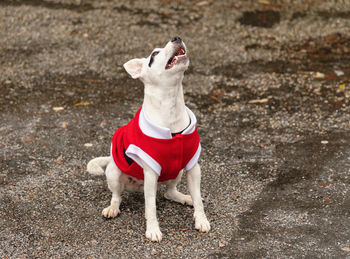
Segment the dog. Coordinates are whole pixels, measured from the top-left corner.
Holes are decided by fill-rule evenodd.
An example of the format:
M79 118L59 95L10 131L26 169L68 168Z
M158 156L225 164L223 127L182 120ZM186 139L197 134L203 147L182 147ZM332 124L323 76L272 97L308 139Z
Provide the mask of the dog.
M209 232L210 224L205 214L200 191L201 171L198 162L201 150L196 124L196 118L192 111L185 106L182 82L184 77L184 73L190 64L185 44L180 37L173 37L164 48L155 48L148 58L136 58L124 63L124 68L133 79L140 79L144 85L144 98L142 107L128 124L120 128L114 133L111 146L111 156L94 158L87 164L87 172L96 175L106 174L108 186L112 194L110 205L102 211L102 215L107 218L115 218L120 212L119 208L121 201L121 195L123 191L143 191L145 199L146 236L149 240L160 242L162 237L156 214L156 195L158 182L167 184L165 198L177 202L189 205L194 207L195 228L202 232ZM190 195L186 195L178 191L176 186L180 181L184 171L186 171L188 188Z

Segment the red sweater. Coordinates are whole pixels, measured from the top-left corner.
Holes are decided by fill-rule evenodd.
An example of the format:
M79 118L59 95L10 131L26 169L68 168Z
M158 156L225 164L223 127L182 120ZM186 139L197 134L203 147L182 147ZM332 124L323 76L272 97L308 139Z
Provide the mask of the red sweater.
M195 165L198 160L201 150L198 133L196 127L196 119L193 113L186 107L191 120L191 125L181 133L172 137L169 129L163 128L151 123L147 118L141 108L136 114L134 118L126 125L120 128L114 133L111 149L111 154L116 165L123 173L143 180L144 178L141 159L159 175L158 181L160 182L174 179L178 176L179 172L183 169L189 170Z

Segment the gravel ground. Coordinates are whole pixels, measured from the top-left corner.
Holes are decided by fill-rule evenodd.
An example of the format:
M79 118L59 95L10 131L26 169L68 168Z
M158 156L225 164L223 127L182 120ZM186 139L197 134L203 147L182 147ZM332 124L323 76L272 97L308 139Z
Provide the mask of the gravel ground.
M237 1L181 1L159 0L155 1L61 0L1 0L0 5L0 196L0 258L114 258L152 258L350 258L350 54L350 1L279 1L275 0ZM120 216L111 220L102 219L101 210L109 204L110 195L104 177L93 177L85 171L87 161L94 157L108 154L112 133L129 121L142 103L142 84L130 78L121 65L133 57L146 57L155 46L162 46L174 35L182 36L189 50L191 64L184 81L185 98L188 106L196 113L203 150L201 158L202 172L202 192L205 199L205 208L213 230L206 235L193 230L192 209L163 199L164 189L160 189L157 201L159 222L164 236L160 244L147 241L144 236L145 228L143 194L124 193ZM187 193L185 181L179 188Z

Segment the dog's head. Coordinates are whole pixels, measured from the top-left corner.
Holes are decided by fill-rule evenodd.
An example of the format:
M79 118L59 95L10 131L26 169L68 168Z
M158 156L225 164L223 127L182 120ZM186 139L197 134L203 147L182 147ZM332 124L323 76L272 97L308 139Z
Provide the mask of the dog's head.
M156 85L163 84L160 82L169 82L169 81L182 79L184 71L188 68L189 64L189 59L188 59L186 46L180 37L175 37L170 41L168 42L164 48L157 48L153 50L149 57L145 58L136 58L129 61L124 64L125 69L134 79L138 78L145 83Z

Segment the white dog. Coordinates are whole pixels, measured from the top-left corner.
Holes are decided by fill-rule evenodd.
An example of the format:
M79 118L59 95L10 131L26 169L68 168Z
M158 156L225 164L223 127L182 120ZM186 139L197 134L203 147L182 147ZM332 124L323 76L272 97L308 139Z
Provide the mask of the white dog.
M184 204L193 205L194 209L195 228L202 232L208 232L211 228L204 211L200 190L201 171L197 162L201 151L198 133L196 127L196 116L185 106L182 83L184 72L188 67L189 61L185 45L179 37L175 37L163 48L156 48L148 58L133 59L124 64L124 68L134 79L139 78L144 84L144 99L142 107L130 122L116 131L113 137L110 157L99 157L91 160L87 166L88 173L99 175L103 174L105 166L108 186L112 193L111 205L102 211L103 216L109 218L116 217L119 213L122 190L133 191L144 191L145 201L146 237L153 241L161 241L162 237L156 214L156 195L158 182L164 182L167 186L165 198ZM191 195L184 195L177 190L176 186L180 181L184 170L187 175L188 189Z

